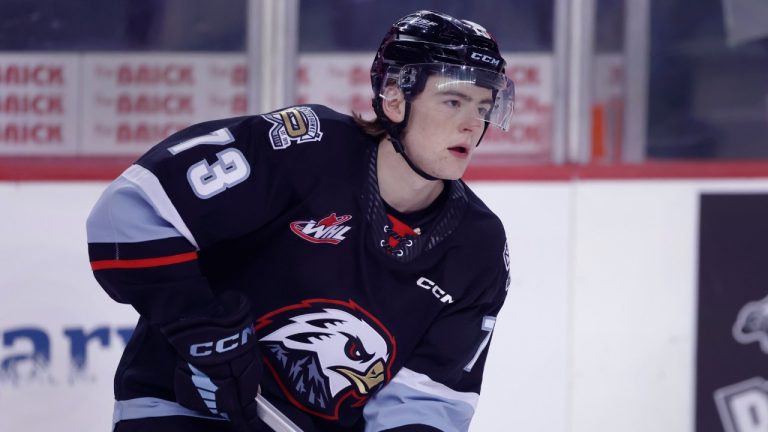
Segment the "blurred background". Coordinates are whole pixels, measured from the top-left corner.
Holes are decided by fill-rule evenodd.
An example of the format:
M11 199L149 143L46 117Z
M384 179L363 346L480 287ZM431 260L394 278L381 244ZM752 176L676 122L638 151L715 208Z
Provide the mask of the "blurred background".
M114 304L90 275L84 231L85 218L103 189L139 155L173 132L200 121L265 112L298 103L316 103L372 117L369 66L384 34L394 20L415 10L432 9L479 23L497 38L518 93L512 128L507 134L490 129L464 179L503 220L509 242L512 284L495 332L473 431L607 432L768 431L768 265L768 69L768 3L764 0L115 0L0 0L0 421L0 431L108 431L111 422L112 374L137 317L130 307Z

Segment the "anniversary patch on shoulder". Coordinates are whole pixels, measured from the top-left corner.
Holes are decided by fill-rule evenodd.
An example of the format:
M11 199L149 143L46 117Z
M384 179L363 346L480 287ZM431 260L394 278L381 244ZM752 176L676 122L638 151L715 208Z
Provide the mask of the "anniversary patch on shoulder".
M272 147L276 150L284 149L288 147L293 143L302 143L314 141L320 141L322 137L321 126L317 115L311 108L303 106L297 106L273 113L262 115L263 118L273 124L269 132L269 136Z

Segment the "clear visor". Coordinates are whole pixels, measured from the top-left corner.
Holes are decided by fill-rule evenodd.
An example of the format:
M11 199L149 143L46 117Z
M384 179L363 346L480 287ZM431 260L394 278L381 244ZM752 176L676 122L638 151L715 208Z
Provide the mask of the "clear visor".
M452 93L465 100L475 110L478 118L491 124L505 131L508 130L512 114L514 110L514 83L504 74L489 70L475 67L438 63L404 65L401 69L391 68L388 72L384 85L396 84L407 94L414 89L418 95L424 90L427 79L433 78L428 84L441 93ZM474 86L491 92L478 91Z

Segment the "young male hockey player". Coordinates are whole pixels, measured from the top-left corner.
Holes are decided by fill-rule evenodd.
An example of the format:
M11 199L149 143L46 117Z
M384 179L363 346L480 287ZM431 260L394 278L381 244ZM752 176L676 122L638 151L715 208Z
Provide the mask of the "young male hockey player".
M201 123L175 134L145 154L108 187L92 211L87 224L90 258L96 279L114 300L131 305L142 315L115 374L115 431L338 431L342 430L467 431L479 396L483 368L495 320L505 298L508 268L505 235L500 221L460 180L489 123L506 129L512 109L513 87L495 41L480 25L425 10L400 19L387 33L376 55L371 71L376 121L365 122L316 105L296 106L267 114Z

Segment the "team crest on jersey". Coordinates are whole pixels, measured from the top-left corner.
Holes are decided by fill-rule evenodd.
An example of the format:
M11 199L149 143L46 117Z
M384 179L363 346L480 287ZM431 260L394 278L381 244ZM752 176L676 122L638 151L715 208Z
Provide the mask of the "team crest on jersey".
M278 112L262 115L263 118L273 124L269 132L270 141L272 146L275 150L279 150L287 148L294 142L301 144L302 143L321 140L322 134L318 117L310 107L299 106L286 109Z
M352 301L312 299L268 313L257 321L255 328L260 337L259 341L264 358L265 370L269 370L288 399L301 410L328 420L337 420L342 406L357 408L363 405L372 393L388 382L392 376L391 368L396 354L395 339L376 317Z
M291 231L301 238L312 243L324 243L336 245L345 239L345 235L352 227L343 224L353 217L348 215L337 216L335 212L317 221L313 220L305 221L295 221L290 224Z

